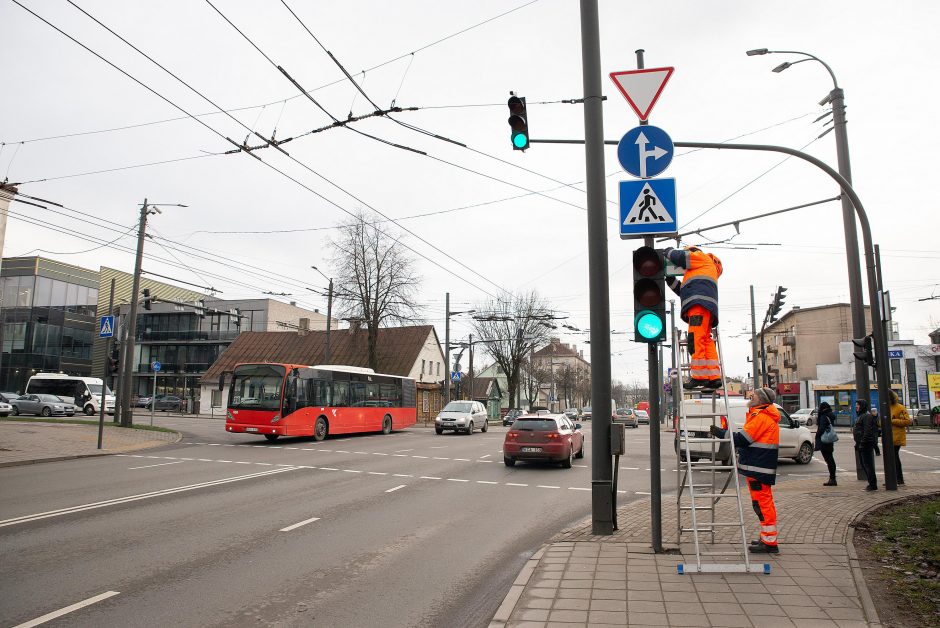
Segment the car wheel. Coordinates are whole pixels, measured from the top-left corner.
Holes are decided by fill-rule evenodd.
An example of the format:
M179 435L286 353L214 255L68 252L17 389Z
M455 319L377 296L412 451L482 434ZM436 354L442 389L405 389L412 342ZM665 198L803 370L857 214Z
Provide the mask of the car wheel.
M328 433L328 424L326 419L322 416L317 418L316 422L315 422L313 438L316 441L323 441L326 437Z
M42 408L41 412L42 416L46 417L50 417L52 413L50 408L47 406Z
M272 442L276 441L279 437L279 435L277 434L265 434L264 436L268 441Z
M807 427L811 427L813 424L813 422L811 418L809 418L808 420L807 418L806 425Z
M392 429L392 418L388 415L386 415L383 420L382 427L382 433L386 435L391 433Z
M584 443L582 442L581 446L578 452L575 457L580 459L584 458Z
M437 428L436 426L435 430L436 434L440 435L444 432L443 428Z
M89 404L84 407L83 411L84 411L85 415L89 416L93 416L94 414L94 410L93 405Z
M512 458L504 456L504 462L505 466L510 467L514 467L516 463L516 460Z
M808 464L812 460L813 454L813 445L808 442L805 442L801 445L798 456L794 459L800 464Z
M484 422L482 427L481 428L481 432L486 433L488 430L488 421L486 422Z
M569 449L569 453L566 459L562 460L561 464L562 468L570 469L572 466L574 454L572 449Z
M12 410L12 414L17 417L20 413L17 406L13 406Z
M472 421L471 421L465 432L468 435L472 435L474 430L474 425Z

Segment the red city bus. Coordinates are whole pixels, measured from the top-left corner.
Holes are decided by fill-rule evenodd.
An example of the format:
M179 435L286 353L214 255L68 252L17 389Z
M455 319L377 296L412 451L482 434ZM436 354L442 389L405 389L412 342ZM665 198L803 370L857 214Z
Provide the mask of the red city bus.
M378 431L385 433L413 426L416 421L416 381L406 377L375 373L372 369L346 366L310 366L274 363L238 364L233 371L226 412L226 430L235 433L263 434L271 442L281 436L311 436L319 442L329 434L343 434Z

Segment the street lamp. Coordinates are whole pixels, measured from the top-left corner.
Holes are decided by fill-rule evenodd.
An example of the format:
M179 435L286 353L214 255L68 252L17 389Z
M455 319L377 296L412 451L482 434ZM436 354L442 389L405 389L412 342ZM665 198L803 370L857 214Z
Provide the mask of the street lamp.
M829 74L833 83L833 89L818 103L822 106L831 102L837 153L838 172L847 182L852 183L846 124L844 94L831 67L819 58L811 54L799 51L781 50L771 50L760 48L746 51L747 56L757 56L769 54L785 54L800 55L805 58L792 62L785 62L772 69L773 73L779 73L799 63L806 61L815 61L821 64ZM867 334L866 328L855 212L852 202L847 194L841 194L844 232L849 283L850 304L853 332L853 338L861 338ZM868 399L870 395L867 366L856 360L855 365L856 384L860 398Z
M315 270L329 282L328 291L327 323L326 332L326 343L324 361L327 365L331 363L331 345L330 341L331 327L332 299L333 299L333 279L327 276L316 266L311 266L311 269Z

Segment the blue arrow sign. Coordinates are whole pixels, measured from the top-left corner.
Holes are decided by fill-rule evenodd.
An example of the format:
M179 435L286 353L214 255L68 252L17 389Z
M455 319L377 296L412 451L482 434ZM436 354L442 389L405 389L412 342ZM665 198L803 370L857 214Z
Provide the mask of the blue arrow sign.
M162 367L161 363L158 361L154 361L151 363L151 367L154 372L160 372L160 371Z
M677 229L677 215L675 178L620 181L620 235L622 239L651 234L675 233Z
M100 317L99 332L99 337L105 338L106 337L112 337L114 334L114 315L108 315Z
M648 125L644 125L633 128L624 135L618 145L618 158L623 168L632 175L644 179L657 176L666 170L670 164L674 154L674 144L668 134L660 128Z

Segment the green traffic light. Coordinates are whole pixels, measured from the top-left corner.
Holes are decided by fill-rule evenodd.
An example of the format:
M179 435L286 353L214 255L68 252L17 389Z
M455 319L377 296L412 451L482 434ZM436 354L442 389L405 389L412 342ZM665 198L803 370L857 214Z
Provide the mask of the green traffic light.
M515 133L512 137L512 141L514 146L521 149L526 147L528 143L528 139L524 133Z
M637 316L635 326L637 332L641 338L648 340L658 339L662 335L664 328L664 321L656 313L648 311L642 311Z

